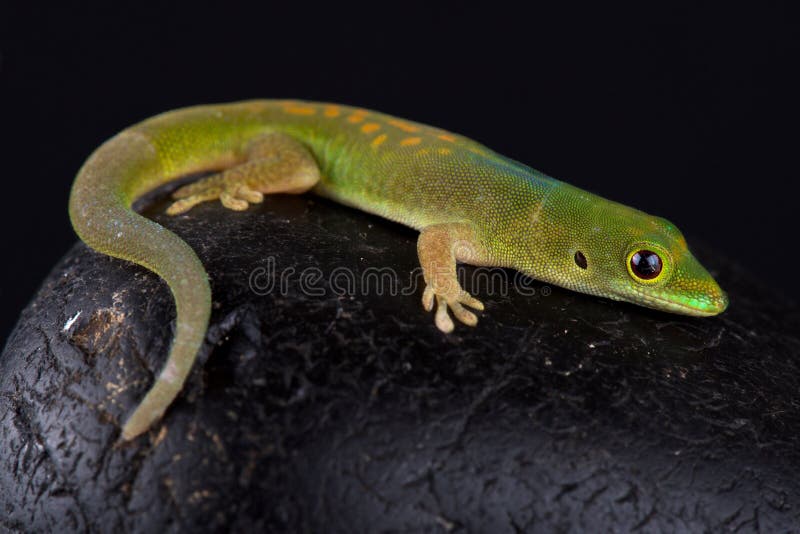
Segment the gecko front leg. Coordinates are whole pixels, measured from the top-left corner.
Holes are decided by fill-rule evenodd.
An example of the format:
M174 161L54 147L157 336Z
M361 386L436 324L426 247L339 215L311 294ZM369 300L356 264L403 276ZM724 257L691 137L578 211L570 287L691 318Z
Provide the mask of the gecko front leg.
M175 215L183 213L200 203L217 199L227 208L238 211L245 210L252 203L261 203L264 194L279 193L302 193L314 186L321 176L318 165L306 147L288 135L277 133L271 133L258 138L251 142L246 151L246 160L240 164L182 187L172 194L176 200L167 210L168 215Z
M435 324L442 332L449 333L454 329L454 324L448 313L448 308L458 320L470 326L474 326L478 323L475 314L465 308L465 305L478 310L484 310L483 304L463 289L457 280L456 262L461 261L473 264L485 264L488 254L478 238L473 227L467 223L445 223L428 226L422 230L417 243L418 254L426 286L421 300L426 311L432 311L435 302L437 309L435 315Z

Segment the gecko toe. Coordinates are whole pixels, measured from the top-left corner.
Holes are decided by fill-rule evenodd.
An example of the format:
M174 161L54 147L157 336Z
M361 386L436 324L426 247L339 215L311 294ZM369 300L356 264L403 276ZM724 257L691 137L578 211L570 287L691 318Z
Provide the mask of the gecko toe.
M247 187L241 186L236 192L236 197L245 200L246 202L254 204L263 202L264 197L263 193L260 192Z
M217 197L215 196L210 197L206 195L193 195L173 202L167 209L166 212L169 215L176 215L184 213L188 211L198 204L199 204Z
M178 199L169 206L165 212L169 215L176 215L184 213L188 211L198 204L219 198L221 189L210 187L198 192L194 192L188 195L182 193L178 197L178 193L195 185L191 184L180 189L173 194L173 198Z
M440 330L445 333L451 333L454 329L454 324L448 313L448 306L445 298L437 295L436 298L437 304L437 308L435 316L435 323L437 327Z
M449 306L452 312L454 317L464 324L470 326L476 326L478 320L476 315L470 311L464 308L460 302L454 301L455 302L450 302Z
M479 311L484 311L484 304L479 300L475 298L465 291L463 291L459 297L458 302L465 305L470 307Z
M231 193L226 191L221 194L219 198L223 206L229 209L236 211L242 211L247 209L249 205L248 201L238 198Z
M178 201L174 202L167 208L166 213L172 216L182 214L190 210L193 205L185 199L183 199Z
M194 194L193 187L191 187L195 184L189 184L181 187L175 190L171 195L173 199L183 199L191 196Z
M435 293L431 286L427 286L424 291L422 298L422 303L425 310L429 312L433 309Z

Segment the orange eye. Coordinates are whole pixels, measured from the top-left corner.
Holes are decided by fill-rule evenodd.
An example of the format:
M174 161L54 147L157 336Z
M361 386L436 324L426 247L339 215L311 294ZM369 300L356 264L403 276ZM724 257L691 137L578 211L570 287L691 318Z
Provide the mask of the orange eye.
M662 272L663 264L659 255L654 252L647 250L641 250L630 256L630 263L631 271L638 277L644 280L651 280L655 278Z

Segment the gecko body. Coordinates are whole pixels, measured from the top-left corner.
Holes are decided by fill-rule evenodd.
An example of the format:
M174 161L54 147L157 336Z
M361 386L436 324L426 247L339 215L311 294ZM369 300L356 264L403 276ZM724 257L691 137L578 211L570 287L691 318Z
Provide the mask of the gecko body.
M72 224L80 238L95 250L142 265L164 278L174 295L177 316L174 338L166 363L149 392L124 425L121 437L132 440L158 420L180 391L204 338L212 305L207 273L194 251L175 234L130 209L136 199L155 188L192 173L214 171L212 175L176 190L169 214L185 213L198 203L218 199L227 207L238 211L262 200L264 194L311 192L420 230L418 252L426 285L422 298L424 309L435 310L435 324L446 333L455 327L451 315L464 324L475 325L478 317L467 308L482 310L484 305L461 288L456 277L456 262L513 268L540 280L581 292L686 315L707 316L723 312L729 301L716 282L691 254L681 233L668 221L583 191L503 156L470 139L440 129L359 108L314 102L259 100L220 105L199 106L163 113L122 131L95 150L80 170L71 191L69 208Z

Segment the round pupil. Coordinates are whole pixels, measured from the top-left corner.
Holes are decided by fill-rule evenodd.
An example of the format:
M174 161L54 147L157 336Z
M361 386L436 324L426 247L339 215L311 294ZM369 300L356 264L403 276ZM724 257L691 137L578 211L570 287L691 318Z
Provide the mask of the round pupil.
M647 280L652 279L658 276L662 270L662 262L660 257L654 252L646 250L642 250L637 252L632 256L630 261L633 272L639 277Z

